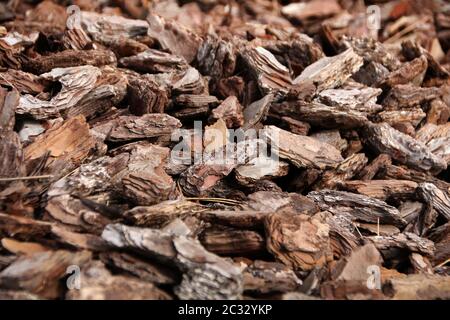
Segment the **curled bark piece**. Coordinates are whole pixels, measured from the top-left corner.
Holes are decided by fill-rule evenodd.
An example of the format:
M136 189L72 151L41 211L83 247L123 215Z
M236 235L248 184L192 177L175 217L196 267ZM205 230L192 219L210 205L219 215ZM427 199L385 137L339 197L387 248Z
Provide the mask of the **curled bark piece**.
M379 152L389 154L393 159L412 167L421 170L434 172L438 172L446 168L447 166L446 162L441 158L432 154L430 150L422 143L409 136L398 131L393 128L386 123L382 123L380 124L371 124L366 126L366 133L369 143Z

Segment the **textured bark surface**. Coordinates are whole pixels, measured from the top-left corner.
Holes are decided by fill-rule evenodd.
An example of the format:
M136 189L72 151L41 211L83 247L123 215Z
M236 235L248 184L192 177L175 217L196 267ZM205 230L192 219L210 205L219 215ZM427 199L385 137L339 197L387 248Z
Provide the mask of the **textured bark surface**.
M59 281L65 276L66 268L71 265L81 265L90 259L90 252L84 252L72 253L68 251L58 250L60 251L45 252L35 253L29 256L25 256L15 261L0 273L0 283L3 288L15 290L23 290L40 295L46 298L56 298L59 294L61 289Z
M358 71L363 64L363 59L350 48L339 55L332 57L325 57L306 67L300 75L292 81L295 84L300 84L306 81L312 81L320 92L325 89L331 89L341 85L354 73Z
M361 181L356 180L352 181L347 181L339 185L346 190L382 200L386 200L390 198L405 199L410 199L414 197L418 184L412 181L404 180L379 180Z
M280 263L260 261L261 260L256 260L251 265L247 266L243 273L244 289L246 291L256 292L262 294L277 292L287 292L296 291L300 289L302 282L291 269Z
M161 48L170 52L184 57L187 62L190 64L197 54L197 50L201 42L200 37L189 29L173 21L167 21L160 17L152 14L147 17L148 25L148 35L157 40L161 47Z
M450 221L450 198L448 192L444 192L431 183L423 183L419 185L418 191L419 195L425 202L430 204L436 211L446 219Z
M70 163L78 165L92 152L96 144L96 142L89 130L89 126L86 122L84 116L77 116L67 120L61 125L55 125L44 133L35 139L32 144L28 145L24 150L24 157L25 161L30 162L43 156L46 155L45 167L50 167L55 166L57 162Z
M222 119L226 122L227 128L237 128L241 127L244 123L244 115L242 110L242 106L240 104L238 100L235 96L231 96L226 99L216 108L212 112L212 118L216 120Z
M162 52L158 50L151 49L147 49L146 51L141 52L136 55L131 56L120 59L121 66L144 73L160 73L169 72L173 70L180 69L186 69L188 66L184 58Z
M273 93L275 94L279 92L285 94L287 93L292 81L288 69L278 61L274 55L269 51L261 47L245 49L241 54L248 65L254 78L257 82L260 90L266 94Z
M46 56L41 56L35 59L29 61L23 65L24 70L36 74L43 74L49 72L53 69L58 68L66 68L86 65L90 65L98 67L105 65L115 65L117 61L115 55L109 50L67 50Z
M140 116L149 113L163 113L169 102L168 96L164 88L160 86L148 77L143 76L141 77L137 77L130 79L128 86L128 90L130 102L130 112L135 115Z
M265 225L268 250L281 262L296 269L308 271L314 268L314 266L323 266L329 258L330 253L329 242L329 226L319 217L311 217L304 215L275 214L268 215L265 221Z
M393 224L402 227L406 225L406 221L401 218L397 209L389 205L385 202L368 196L351 193L350 192L329 190L324 190L320 191L309 192L308 197L316 202L319 207L323 210L328 210L338 215L348 213L352 216L353 219L372 223L376 223L379 219L380 223Z
M294 134L274 126L266 126L264 133L273 147L281 158L286 159L293 163L295 166L302 167L323 169L336 167L339 162L343 160L342 157L337 149L330 145L313 138Z
M349 157L343 161L333 170L328 170L323 173L321 179L317 181L313 188L317 190L324 189L333 189L337 186L342 184L346 181L354 177L364 166L367 162L365 155L360 153L361 154L355 154Z
M83 286L78 290L72 290L67 292L66 299L71 300L156 300L170 300L171 298L168 294L158 288L150 282L141 281L129 276L117 275L112 275L99 260L84 267L82 275L83 281Z
M62 87L59 93L49 101L42 100L36 97L29 95L25 95L21 97L16 112L20 114L28 114L37 119L43 119L57 116L63 111L69 109L74 106L93 89L96 83L97 79L101 74L100 69L89 65L66 68L57 68L47 73L42 74L40 78L50 81L58 81Z
M435 275L430 275L419 274L415 275L409 275L403 278L395 278L387 281L386 290L393 300L436 300L434 299L445 300L450 298L450 290L449 288L450 284L448 277L446 277ZM431 290L428 288L434 288Z
M395 250L397 249L406 250L412 252L417 252L424 255L428 256L432 256L434 253L435 247L433 242L427 239L418 236L412 233L404 232L404 233L388 236L376 236L368 237L367 240L372 243L383 253L388 257L393 254L396 255ZM390 252L395 251L392 253Z
M200 235L199 239L205 249L219 255L237 255L242 256L256 254L264 252L265 246L264 238L258 233L254 231L246 230L219 229L217 230L206 230Z
M448 299L450 248L450 11L443 1L256 0L242 1L206 0L127 0L25 1L0 1L0 299L110 300L137 299L251 300L294 299ZM80 290L70 289L80 280Z
M279 104L274 104L269 112L279 116L289 116L299 120L305 121L313 125L326 128L340 128L349 129L363 127L368 122L366 115L356 110L325 105L316 101L310 102L306 102L299 100L301 101L290 102L286 102Z
M127 141L146 138L152 138L160 136L169 135L178 128L180 128L181 124L178 119L172 117L166 114L160 113L155 113L153 114L145 114L141 116L119 116L115 122L106 124L111 126L107 139L111 141Z
M130 249L141 253L147 256L176 266L185 272L181 284L176 288L175 292L180 299L203 299L207 298L226 299L238 298L241 294L243 289L241 273L237 267L232 265L226 260L206 251L198 241L181 236L174 236L164 232L152 229L144 229L117 224L108 226L103 233L103 238L112 245L119 248Z
M164 226L177 218L182 219L200 214L201 213L206 211L208 209L197 203L184 200L168 200L155 205L145 207L143 206L134 208L125 212L124 215L126 219L133 223L133 225L145 227L159 228Z
M438 172L446 168L446 162L440 157L433 154L429 148L422 143L394 129L386 123L380 124L372 124L368 126L366 132L369 143L379 152L388 154L394 159L413 168L427 171Z

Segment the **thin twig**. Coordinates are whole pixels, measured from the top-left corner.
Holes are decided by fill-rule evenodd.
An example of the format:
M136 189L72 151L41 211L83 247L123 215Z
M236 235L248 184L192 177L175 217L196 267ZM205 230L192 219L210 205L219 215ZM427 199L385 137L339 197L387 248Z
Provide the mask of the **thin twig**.
M184 199L187 200L200 201L215 202L230 204L238 205L241 203L238 201L229 199L219 198L213 198L203 197L205 198L199 197L188 197Z
M47 179L53 178L53 175L40 175L38 176L32 176L14 177L4 178L0 178L0 182L19 181L28 180Z
M380 236L380 219L378 216L377 221L377 236Z
M440 264L434 267L434 269L439 268L450 262L450 258Z
M418 24L426 22L426 19L420 19L416 21L407 26L403 29L399 31L393 35L389 38L383 41L383 43L390 43L394 42L400 38L405 34L409 33L409 32L414 30Z
M354 227L355 225L356 230L361 238L363 238L363 237L360 231L359 230L359 229L357 225L353 223Z

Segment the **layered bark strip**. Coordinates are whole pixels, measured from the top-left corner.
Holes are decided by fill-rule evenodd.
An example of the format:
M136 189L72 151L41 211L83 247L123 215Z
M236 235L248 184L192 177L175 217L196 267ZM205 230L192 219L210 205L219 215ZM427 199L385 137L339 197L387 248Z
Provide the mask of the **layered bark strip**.
M450 7L442 1L274 0L104 0L82 1L43 0L37 1L2 1L0 9L0 299L111 300L144 299L256 300L261 299L450 299Z

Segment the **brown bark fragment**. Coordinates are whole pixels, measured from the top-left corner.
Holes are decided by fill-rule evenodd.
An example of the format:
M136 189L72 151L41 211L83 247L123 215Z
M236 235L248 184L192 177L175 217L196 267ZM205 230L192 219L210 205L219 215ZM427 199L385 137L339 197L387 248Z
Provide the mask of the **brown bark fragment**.
M298 215L280 214L275 213L270 215L266 218L265 225L267 241L267 248L279 261L293 268L307 271L317 266L322 266L326 263L329 253L329 226L317 217L310 217L302 214Z

